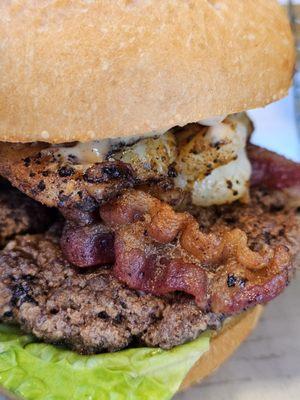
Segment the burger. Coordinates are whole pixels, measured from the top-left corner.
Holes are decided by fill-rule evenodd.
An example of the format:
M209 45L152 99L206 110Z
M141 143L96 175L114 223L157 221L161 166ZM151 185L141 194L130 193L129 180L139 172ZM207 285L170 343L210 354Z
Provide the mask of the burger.
M245 111L266 105L286 95L291 82L295 61L293 38L287 17L275 0L135 0L39 0L11 0L0 2L0 203L0 386L25 399L169 399L178 391L198 382L217 368L241 343L255 326L264 305L280 294L293 278L299 251L300 165L250 143L254 126Z

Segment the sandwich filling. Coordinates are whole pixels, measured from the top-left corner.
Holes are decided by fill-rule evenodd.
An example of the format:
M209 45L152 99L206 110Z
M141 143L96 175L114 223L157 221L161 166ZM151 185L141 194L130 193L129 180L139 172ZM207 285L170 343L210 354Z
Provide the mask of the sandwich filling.
M190 124L182 128L176 127L160 136L141 138L130 138L125 141L106 140L83 143L73 143L52 146L46 143L16 144L0 143L0 173L8 179L23 192L46 205L67 210L73 209L88 212L95 210L101 204L121 193L123 189L155 184L164 189L173 187L178 197L184 193L189 196L192 203L199 206L229 203L239 199L247 199L251 167L246 152L246 144L252 130L252 125L245 113L229 116L221 123L211 126L206 126L199 124Z
M81 353L94 353L119 350L133 344L156 346L167 349L192 340L208 329L218 329L225 319L256 305L268 302L282 292L292 277L299 248L299 208L300 166L273 153L249 144L253 125L245 113L230 116L215 124L209 121L174 128L160 136L130 139L125 142L113 140L55 145L44 143L20 144L0 143L0 173L20 190L13 189L4 184L1 191L2 208L0 230L1 242L4 247L0 254L0 321L19 324L23 329L48 342L65 344ZM33 209L38 218L32 217Z

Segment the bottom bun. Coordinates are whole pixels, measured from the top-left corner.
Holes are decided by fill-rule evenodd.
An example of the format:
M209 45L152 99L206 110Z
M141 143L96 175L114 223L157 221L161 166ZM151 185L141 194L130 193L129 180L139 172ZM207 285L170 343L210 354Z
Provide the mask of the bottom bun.
M256 306L255 308L236 317L230 319L224 326L220 332L219 332L212 338L209 351L202 356L189 372L182 384L179 390L182 391L199 382L215 371L233 354L245 339L246 339L256 326L259 319L263 311L263 306Z

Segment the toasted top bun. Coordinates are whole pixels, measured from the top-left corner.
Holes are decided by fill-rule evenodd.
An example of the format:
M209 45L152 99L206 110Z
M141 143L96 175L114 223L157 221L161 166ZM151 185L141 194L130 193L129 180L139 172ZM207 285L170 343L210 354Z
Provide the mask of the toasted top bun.
M258 306L249 311L231 319L229 323L225 324L221 331L212 338L209 351L202 356L189 372L179 390L184 390L194 384L199 382L219 368L221 364L229 358L232 354L250 334L256 326L259 319L263 311L263 306Z
M23 142L41 140L53 143L142 135L154 132L162 132L173 126L263 106L284 96L290 85L294 63L293 41L288 19L276 0L91 0L12 0L0 2L0 140Z

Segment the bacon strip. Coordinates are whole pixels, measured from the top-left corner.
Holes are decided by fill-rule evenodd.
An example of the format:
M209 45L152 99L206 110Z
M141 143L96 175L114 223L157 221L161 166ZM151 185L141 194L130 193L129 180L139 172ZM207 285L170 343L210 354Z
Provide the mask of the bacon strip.
M273 258L265 268L256 271L245 268L240 264L230 261L215 274L210 284L210 295L211 307L214 312L220 312L229 315L235 314L254 305L265 303L273 299L283 291L289 281L290 261L290 256L287 249L283 246L278 246L276 250Z
M117 200L101 207L100 211L100 215L103 221L109 226L115 227L122 225L131 224L148 216L150 219L147 225L147 230L149 235L158 242L163 243L168 243L175 239L181 228L191 217L188 213L176 213L171 206L159 200L144 192L132 190L125 193Z
M168 205L142 192L128 191L114 202L101 208L100 213L105 223L110 225L116 231L115 250L116 260L114 270L115 275L130 287L159 295L170 293L179 290L194 296L199 307L206 311L208 306L212 312L232 314L255 304L269 301L283 290L288 280L288 273L290 266L290 257L285 246L278 246L272 249L266 245L260 252L253 251L248 247L246 234L239 229L227 230L217 233L206 234L200 231L197 221L188 213L177 213Z
M189 213L177 213L167 204L141 191L129 190L115 201L100 207L100 215L105 225L97 224L86 227L67 226L62 236L62 248L68 260L80 267L84 267L114 263L113 274L130 288L158 295L165 295L177 291L181 291L193 296L202 311L209 311L231 315L256 304L267 302L279 294L287 284L291 263L290 256L286 247L280 245L272 248L266 245L258 252L250 249L247 243L247 235L242 230L221 228L213 233L205 233L200 230L197 222ZM114 243L112 234L116 235Z
M114 268L114 273L117 278L132 288L158 295L165 295L177 291L181 291L195 296L198 304L203 309L207 309L208 274L205 270L195 263L188 261L182 253L173 252L172 247L166 247L154 241L147 235L145 235L145 228L143 223L135 223L137 224L124 226L118 230L115 245L115 252L116 260Z
M300 164L287 159L284 157L263 148L251 144L248 147L248 155L252 165L252 171L251 186L263 186L270 189L283 189L298 186L300 186Z
M81 268L99 265L104 265L113 263L115 258L114 255L114 233L112 232L106 227L101 224L97 224L81 227L83 226L77 226L71 223L67 223L64 228L60 244L65 257L73 264Z

